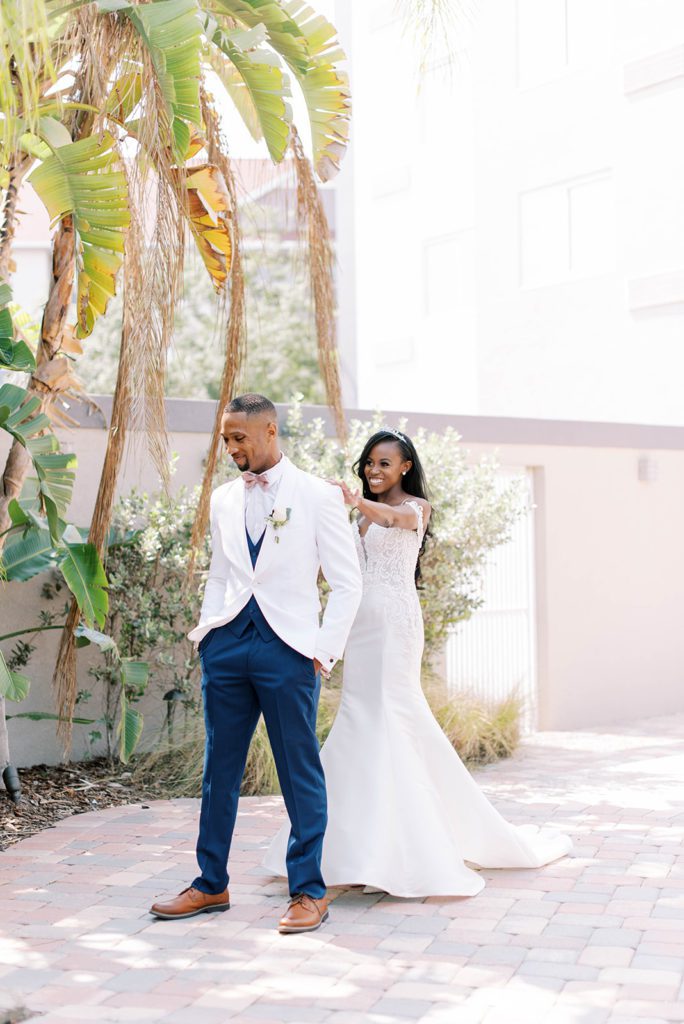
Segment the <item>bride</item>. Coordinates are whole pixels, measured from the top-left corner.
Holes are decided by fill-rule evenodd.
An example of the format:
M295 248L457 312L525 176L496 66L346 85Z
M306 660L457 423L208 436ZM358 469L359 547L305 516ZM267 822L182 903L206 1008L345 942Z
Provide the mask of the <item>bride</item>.
M355 467L362 489L354 493L339 481L346 503L359 511L353 527L363 578L363 598L346 647L340 708L321 755L327 785L329 821L324 842L322 868L326 883L333 886L361 884L402 897L474 895L484 887L484 881L468 864L486 868L530 868L544 865L570 852L570 839L551 831L509 825L486 799L435 720L421 688L423 625L416 584L420 576L420 557L431 513L424 474L415 448L408 435L386 428L370 436ZM284 875L289 828L286 824L271 843L263 863L273 874Z

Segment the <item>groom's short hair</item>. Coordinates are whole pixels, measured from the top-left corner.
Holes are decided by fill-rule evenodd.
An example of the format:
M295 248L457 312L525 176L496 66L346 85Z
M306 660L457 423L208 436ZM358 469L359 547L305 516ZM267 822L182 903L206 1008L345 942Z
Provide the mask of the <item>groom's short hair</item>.
M261 394L253 393L247 393L247 394L235 397L228 403L225 412L244 413L248 416L252 416L262 414L269 414L277 423L277 412L275 406L271 400Z

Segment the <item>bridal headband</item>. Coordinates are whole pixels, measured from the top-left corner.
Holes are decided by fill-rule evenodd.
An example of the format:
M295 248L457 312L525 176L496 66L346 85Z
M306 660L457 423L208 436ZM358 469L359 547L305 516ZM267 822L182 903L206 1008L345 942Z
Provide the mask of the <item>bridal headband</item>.
M384 432L390 433L396 437L403 442L406 443L407 439L405 435L398 431L392 428L387 426L383 427Z

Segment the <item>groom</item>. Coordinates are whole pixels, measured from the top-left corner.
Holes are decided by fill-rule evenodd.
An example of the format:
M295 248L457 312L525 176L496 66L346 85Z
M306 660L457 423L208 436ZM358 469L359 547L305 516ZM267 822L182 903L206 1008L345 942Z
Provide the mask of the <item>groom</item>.
M325 885L321 873L322 844L327 821L326 790L315 730L321 668L327 674L340 657L360 601L362 577L340 490L296 468L279 450L276 409L270 400L256 393L234 398L223 413L222 432L226 449L243 476L216 488L211 501L212 557L199 624L188 635L199 644L207 737L197 855L200 875L174 899L152 905L152 914L168 920L229 909L227 862L237 812L240 787L250 743L261 712L264 717L291 826L287 857L290 903L278 929L283 933L316 930L328 916ZM331 590L321 624L317 581L321 567Z

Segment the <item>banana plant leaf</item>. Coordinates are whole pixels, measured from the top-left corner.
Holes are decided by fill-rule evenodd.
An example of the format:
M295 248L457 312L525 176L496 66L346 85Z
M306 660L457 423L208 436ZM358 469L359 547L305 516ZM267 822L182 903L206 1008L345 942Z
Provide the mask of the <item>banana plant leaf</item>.
M95 546L87 543L71 543L67 541L59 553L59 567L69 588L75 597L82 615L89 627L94 629L95 623L102 628L108 609L107 578Z
M293 72L303 93L311 124L314 166L321 180L326 181L336 174L348 142L351 105L348 76L336 66L346 58L338 44L335 27L301 0L283 0L282 4L269 0L213 0L212 9L251 29L262 22L265 27L269 44L281 55Z
M52 34L48 30L47 6L44 0L2 0L0 7L0 109L3 113L0 123L0 163L5 170L16 147L22 125L33 126L39 119L39 106L46 83L55 81L57 76L53 63L54 50Z
M124 688L121 697L121 713L118 728L120 760L125 764L129 761L139 741L143 728L144 721L141 713L131 706L126 695Z
M191 137L190 124L201 126L199 88L201 74L200 53L202 46L202 27L197 0L155 0L147 4L124 5L118 0L98 0L97 5L101 11L117 10L124 13L132 23L150 54L167 111L172 134L171 145L175 160L182 164L187 156Z
M77 291L77 334L79 338L87 337L92 331L96 318L104 313L110 298L115 294L116 276L121 265L124 246L124 231L130 220L125 173L111 169L119 159L113 136L109 132L75 141L65 141L53 118L42 118L40 127L41 137L50 147L52 153L30 173L29 180L54 221L72 214L78 235L80 260Z
M46 720L53 721L63 721L65 720L55 713L47 712L34 711L18 713L13 715L6 715L7 720L18 718L27 719L33 721L42 721ZM77 717L72 717L68 720L74 724L89 725L94 724L99 720Z
M136 696L140 696L143 694L147 684L149 675L149 666L147 662L130 658L122 658L120 664L122 683L124 687L135 692Z
M51 430L51 422L45 414L39 411L41 406L40 400L35 396L30 396L26 389L10 384L5 384L0 387L0 427L25 446L30 455L37 475L39 498L45 509L53 542L58 543L61 533L62 521L71 500L74 483L77 460L75 454L59 452L59 443Z
M31 526L22 533L17 535L11 534L2 552L0 563L5 578L9 581L25 581L57 565L57 553L48 529Z
M0 652L0 697L17 702L26 698L30 688L30 680L25 676L19 673L11 671L8 667L1 651Z
M79 623L74 632L77 648L88 646L92 643L99 647L102 652L113 651L118 654L118 649L116 643L112 637L104 633L90 628L83 623Z
M187 191L187 208L192 233L215 289L220 292L226 280L231 267L232 247L230 196L220 169L214 165L207 164L191 168L185 179Z
M289 78L282 70L278 57L270 50L261 45L267 36L263 24L249 31L227 31L220 27L214 19L208 19L206 29L209 39L228 60L212 59L212 65L233 101L245 124L255 140L265 139L270 156L278 164L283 158L289 142L292 110L285 98L291 96Z
M111 87L105 107L106 112L121 125L125 126L127 120L132 116L141 100L142 94L142 76L136 65L120 74Z
M35 368L35 357L26 342L20 339L15 339L15 329L11 311L8 307L12 300L12 291L6 283L1 283L0 288L0 369L22 372L32 372Z

